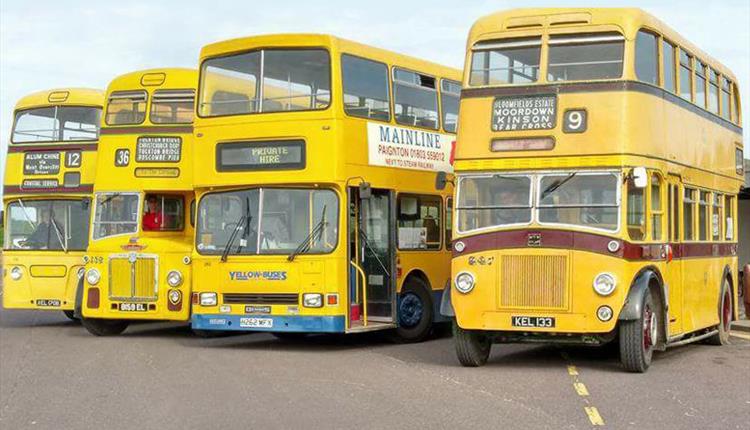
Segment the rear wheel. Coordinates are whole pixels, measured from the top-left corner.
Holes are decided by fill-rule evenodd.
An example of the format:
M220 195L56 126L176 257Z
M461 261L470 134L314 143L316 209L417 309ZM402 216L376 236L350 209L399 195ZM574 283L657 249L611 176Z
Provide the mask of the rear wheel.
M428 292L429 288L424 281L418 278L410 278L404 286L400 295L398 306L398 315L399 323L396 333L400 341L407 342L419 342L428 337L431 331L433 322L433 309L431 296Z
M82 318L81 322L84 327L90 333L97 336L112 336L121 334L129 325L128 321L118 320L113 320L89 318Z
M454 320L453 325L453 330L456 353L459 361L464 367L478 367L485 364L490 354L492 343L490 339L483 332L475 330L468 330L462 329Z
M641 306L641 315L636 320L621 321L619 331L619 345L621 362L626 371L630 372L641 373L645 372L649 367L652 360L654 348L657 343L658 337L658 313L655 307L653 295L650 290L643 296Z
M727 279L722 283L721 298L719 302L719 318L718 333L707 339L707 343L714 345L725 345L729 343L730 328L733 314L731 291Z
M64 315L70 320L72 321L79 322L79 319L75 317L75 314L73 310L63 310Z

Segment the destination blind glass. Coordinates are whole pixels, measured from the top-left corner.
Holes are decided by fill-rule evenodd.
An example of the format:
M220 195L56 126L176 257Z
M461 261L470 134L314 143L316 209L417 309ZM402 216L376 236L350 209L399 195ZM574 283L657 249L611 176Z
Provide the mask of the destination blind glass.
M230 143L218 144L217 149L217 171L224 171L284 170L305 168L305 143L301 140L292 140L288 141L263 141Z

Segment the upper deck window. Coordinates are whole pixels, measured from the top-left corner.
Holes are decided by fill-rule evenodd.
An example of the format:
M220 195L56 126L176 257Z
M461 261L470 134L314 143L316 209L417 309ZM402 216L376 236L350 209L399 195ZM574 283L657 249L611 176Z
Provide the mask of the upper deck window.
M624 37L616 33L600 33L598 34L576 35L559 35L551 36L549 42L548 81L552 82L559 81L572 81L602 79L616 79L622 76L623 65Z
M199 115L204 116L217 116L269 112L313 110L326 109L330 104L331 91L330 78L330 57L325 49L269 49L208 59L202 65L201 80L199 92Z
M721 94L721 116L729 121L731 118L731 109L730 105L731 95L731 88L732 82L722 77Z
M651 33L644 31L639 31L636 40L636 73L638 80L651 84L658 85L658 37Z
M16 112L12 135L12 143L50 142L63 141L86 141L98 139L101 109L96 107L57 106L46 107L23 110Z
M692 99L692 57L685 51L681 49L680 52L680 95L683 99L691 101Z
M344 109L347 114L352 116L377 119L386 121L390 120L390 101L387 65L374 61L345 54L341 56L344 102Z
M441 99L442 118L443 128L446 132L455 133L457 129L459 102L461 87L460 83L442 78L441 83L441 91L440 95Z
M662 65L664 77L663 85L665 89L675 94L677 94L675 64L676 66L676 47L669 42L665 40L662 43Z
M403 69L393 68L393 85L395 112L397 123L406 125L438 129L438 104L435 78Z
M705 64L700 61L696 61L695 74L695 103L700 106L704 108L706 107L706 77L707 69Z
M541 43L541 37L534 37L478 42L473 48L470 78L470 86L509 84L523 84L537 81L540 63Z
M713 69L709 69L709 82L708 89L709 87L708 100L708 108L710 112L717 114L719 113L719 83L718 81L719 77L717 72Z
M195 97L195 91L191 89L187 90L158 90L154 92L152 99L150 117L151 122L157 124L187 124L192 123Z
M105 118L106 124L111 126L116 125L127 125L140 124L145 120L146 114L147 95L146 91L118 91L112 93L109 98Z

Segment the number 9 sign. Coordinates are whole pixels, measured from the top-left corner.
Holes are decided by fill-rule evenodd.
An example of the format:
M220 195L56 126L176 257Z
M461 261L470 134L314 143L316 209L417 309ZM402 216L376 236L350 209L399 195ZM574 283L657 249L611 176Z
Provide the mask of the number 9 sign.
M563 133L581 133L586 131L587 127L587 114L586 110L582 109L571 109L565 111L563 117Z

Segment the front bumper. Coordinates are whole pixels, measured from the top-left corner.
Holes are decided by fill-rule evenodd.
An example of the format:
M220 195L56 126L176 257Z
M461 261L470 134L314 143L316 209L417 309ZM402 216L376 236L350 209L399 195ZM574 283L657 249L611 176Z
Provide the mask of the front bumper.
M257 315L211 314L193 314L191 320L192 329L203 330L246 331L281 332L329 333L344 333L346 324L345 316L301 316ZM243 320L246 318L270 319L272 323L270 327L243 327Z

